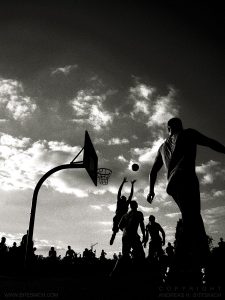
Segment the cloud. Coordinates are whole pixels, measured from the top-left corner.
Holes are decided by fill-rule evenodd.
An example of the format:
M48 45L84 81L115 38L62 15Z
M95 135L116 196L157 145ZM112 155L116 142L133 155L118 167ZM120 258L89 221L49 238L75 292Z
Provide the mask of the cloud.
M119 155L117 158L118 160L122 162L127 163L128 161L123 155Z
M154 161L159 148L162 144L164 141L165 140L160 137L152 142L152 144L150 147L138 148L133 148L131 149L131 153L132 157L137 159L140 162L144 162L153 163Z
M208 209L206 209L202 212L206 215L210 215L218 217L220 216L224 216L225 214L225 206L220 206L212 208Z
M24 234L25 233L12 233L0 232L0 236L6 238L6 245L10 247L12 246L15 241L17 244L17 246L19 246L21 241Z
M138 205L138 208L144 212L147 213L155 213L159 211L159 207L153 207L155 208L150 207L146 207L144 206Z
M63 181L61 177L50 177L46 183L44 184L48 186L49 186L55 190L61 193L74 195L79 198L81 198L88 197L88 193L80 189L68 186L68 184L64 181Z
M164 215L167 217L172 218L176 218L176 217L181 215L181 213L179 212L175 212L173 213L169 213Z
M165 232L167 242L173 242L175 239L175 235L176 229L174 227L168 226L162 226Z
M107 205L108 210L112 212L115 212L116 210L116 204L109 204L111 205Z
M147 127L155 127L153 126L161 127L165 125L169 119L179 114L178 105L175 103L176 91L174 88L170 87L167 95L163 96L157 94L156 88L139 83L136 83L136 86L129 89L130 94L129 97L133 100L134 104L133 105L133 109L131 113L131 117L136 120L144 121Z
M81 123L88 123L93 126L94 130L99 130L107 126L112 123L114 116L114 114L109 112L105 110L103 104L106 99L109 94L110 96L110 91L109 91L104 94L100 95L96 95L93 90L80 90L77 94L77 95L70 103L73 109L77 119L73 119L74 122Z
M218 190L212 189L211 191L203 192L200 193L201 197L201 200L206 202L207 201L217 198L224 197L225 195L225 190Z
M107 190L111 193L115 195L118 194L118 187L110 185L110 186L107 187Z
M217 190L219 191L214 191L213 194L214 197L224 197L225 195L225 190Z
M0 133L0 187L4 190L16 190L33 189L38 179L43 174L57 165L64 164L72 158L75 153L79 151L81 147L73 147L62 142L41 140L34 142L30 139L25 137L17 138L7 134ZM87 192L71 187L61 176L55 176L49 178L44 184L62 193L73 194L79 197L87 197Z
M51 72L52 75L61 74L65 75L65 76L69 75L69 73L73 70L78 68L78 65L76 64L72 65L67 65L63 67L59 67L55 69Z
M99 190L97 190L93 191L93 194L98 195L102 195L106 193L107 191L103 189Z
M158 97L153 105L152 114L149 118L147 125L149 127L156 126L161 126L167 123L169 119L173 117L178 115L178 111L177 107L174 102L174 98L177 92L173 89L171 87L167 96Z
M108 145L115 145L128 144L129 142L129 140L125 138L122 139L118 138L112 138L108 141Z
M135 87L131 87L130 90L130 95L133 99L137 100L142 99L149 100L155 91L155 88L147 85L145 84L137 83Z
M205 224L207 224L210 232L211 234L213 230L214 231L218 229L217 223L220 218L223 219L224 219L225 213L225 206L218 206L216 207L215 207L203 210L202 213L203 219Z
M172 203L170 199L172 198L167 194L166 189L167 182L164 173L164 177L161 178L156 181L154 192L155 190L155 196L153 200L154 203L167 203L169 200ZM147 197L147 195L149 192L149 186L147 186L144 190L144 196Z
M102 206L100 205L90 205L91 208L95 210L102 210Z
M99 221L98 224L105 226L112 226L112 221Z
M102 138L95 138L94 140L94 144L104 144L105 142L106 141Z
M51 247L54 246L54 247L56 251L65 250L66 248L66 247L62 241L58 240L52 240L40 239L36 238L34 241L35 247L36 247L38 252L45 252L47 254Z
M5 123L9 121L6 119L0 119L0 124L4 124Z
M197 174L199 174L201 178L200 181L203 185L212 184L215 180L215 179L219 177L223 178L225 173L225 170L221 167L220 162L214 161L215 160L211 160L206 163L199 166L196 166L196 170Z
M4 79L0 78L0 109L3 110L4 114L10 118L12 118L15 120L23 121L27 118L31 117L34 112L37 108L37 106L34 101L34 100L24 94L23 84L15 80L8 79Z

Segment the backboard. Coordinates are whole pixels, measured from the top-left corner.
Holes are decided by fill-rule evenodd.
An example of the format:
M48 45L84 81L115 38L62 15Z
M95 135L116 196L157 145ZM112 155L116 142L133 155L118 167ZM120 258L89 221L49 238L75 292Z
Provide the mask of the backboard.
M83 158L83 163L85 168L92 180L95 185L97 186L97 177L98 161L98 157L89 135L87 131L85 131L84 151Z

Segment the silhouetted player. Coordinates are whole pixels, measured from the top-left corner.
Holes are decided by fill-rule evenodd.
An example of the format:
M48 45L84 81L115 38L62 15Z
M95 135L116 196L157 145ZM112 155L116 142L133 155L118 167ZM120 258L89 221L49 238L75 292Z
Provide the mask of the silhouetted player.
M188 244L185 246L194 248L202 253L208 251L208 247L206 235L203 222L200 211L200 198L199 183L195 171L195 162L197 149L197 145L207 146L214 150L225 154L225 148L223 145L216 141L203 135L194 129L183 129L182 122L179 118L173 118L168 121L168 128L169 136L159 149L154 163L150 173L150 190L146 200L151 203L155 195L154 188L158 172L161 168L163 164L166 168L168 181L167 188L167 193L173 197L181 212L182 216L184 237Z
M128 210L128 208L133 196L134 184L137 181L135 180L131 181L131 190L130 195L128 199L123 195L124 196L121 196L121 192L124 184L126 182L128 182L125 176L119 188L117 198L117 202L116 213L113 219L113 227L112 229L113 233L110 240L110 245L112 245L114 241L116 235L119 230L119 228L118 226L120 221L124 214L126 214Z
M149 218L149 222L146 226L146 239L144 245L145 247L148 241L149 235L150 234L151 239L149 243L149 257L159 257L164 254L164 252L162 248L165 244L165 233L163 229L159 223L155 222L155 217L152 215L150 215ZM162 238L160 235L161 232Z
M118 259L112 272L110 276L114 276L120 271L122 266L126 266L125 263L129 261L130 257L131 249L133 257L136 262L140 262L144 260L145 256L144 249L143 251L142 243L145 239L145 233L144 218L143 213L137 210L139 204L135 201L131 201L130 206L131 210L123 215L119 224L119 229L123 230L122 243L122 256L119 255L119 259ZM138 233L139 225L143 236L143 240L141 241Z

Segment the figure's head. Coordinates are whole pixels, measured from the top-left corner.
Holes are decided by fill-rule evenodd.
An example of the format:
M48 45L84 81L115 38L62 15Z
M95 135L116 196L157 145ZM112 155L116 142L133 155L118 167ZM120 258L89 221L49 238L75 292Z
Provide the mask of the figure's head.
M54 249L54 247L51 247L52 252Z
M5 243L6 242L6 238L4 237L2 237L1 240L2 243Z
M125 202L126 202L127 198L123 195L122 197L121 195L121 200Z
M17 245L17 243L15 242L13 242L13 246L16 247Z
M168 244L169 248L171 245L171 243L169 241Z
M137 202L133 200L133 201L130 202L130 208L133 210L137 210L138 206L138 203Z
M71 246L68 246L68 250L72 249L71 248Z
M179 131L183 130L183 127L181 119L177 118L171 118L168 122L167 124L169 135L172 135L179 132Z
M155 221L155 216L151 215L149 217L149 221L152 223L156 222Z

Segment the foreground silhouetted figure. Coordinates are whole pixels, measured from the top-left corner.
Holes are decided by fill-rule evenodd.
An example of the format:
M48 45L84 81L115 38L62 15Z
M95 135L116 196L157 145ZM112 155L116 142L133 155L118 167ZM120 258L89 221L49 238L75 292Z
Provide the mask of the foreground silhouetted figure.
M193 252L203 258L203 254L207 255L208 249L208 244L203 222L200 211L200 198L199 183L195 171L195 162L197 149L197 145L206 146L218 152L225 153L225 147L217 141L207 137L193 129L183 129L182 123L179 118L173 118L168 121L168 128L169 136L159 149L154 163L150 173L150 189L147 200L150 204L155 196L154 188L158 172L164 164L167 171L167 177L168 181L167 188L167 193L172 196L181 211L183 227L183 239L181 247L184 252L193 257ZM178 242L176 251L179 251L179 244Z
M131 210L123 216L119 224L119 229L123 230L122 243L122 256L117 262L111 275L115 274L115 271L119 271L120 265L129 261L130 257L131 249L132 251L132 255L135 262L141 262L145 259L145 255L142 244L145 240L145 233L144 218L143 213L137 210L139 204L135 201L131 201L130 206ZM138 233L139 225L143 236L142 242Z
M149 258L158 258L164 254L164 252L162 248L165 244L165 233L163 229L159 223L155 222L155 217L152 215L150 215L149 218L149 222L146 226L146 239L144 244L145 248L149 238L149 233L151 239L149 243ZM160 235L161 232L162 238Z
M131 190L130 195L128 199L123 195L122 197L121 194L121 193L124 183L128 182L127 181L125 176L119 188L117 198L117 202L116 213L113 219L113 227L112 229L113 233L110 240L110 245L112 245L114 241L116 235L119 230L119 223L124 214L126 214L128 210L128 208L133 196L134 184L137 181L135 180L131 181Z
M135 201L131 201L130 206L131 210L123 216L119 224L119 228L123 231L122 244L122 255L128 257L130 252L131 248L133 249L133 254L134 258L144 257L145 255L143 250L142 243L140 240L140 236L138 234L138 229L140 225L140 227L143 237L142 241L145 241L145 235L144 218L143 213L137 210L139 204Z

